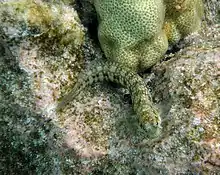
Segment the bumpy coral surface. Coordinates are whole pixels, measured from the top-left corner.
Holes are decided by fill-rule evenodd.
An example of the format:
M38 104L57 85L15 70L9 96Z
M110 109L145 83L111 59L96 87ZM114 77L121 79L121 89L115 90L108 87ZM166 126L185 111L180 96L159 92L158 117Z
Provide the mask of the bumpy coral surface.
M162 30L163 23L165 14L165 7L162 0L149 0L141 1L143 0L132 1L124 0L120 1L112 0L95 0L94 4L99 18L99 29L98 33L100 42L103 50L107 58L121 63L127 67L131 67L134 71L147 69L157 62L166 51L168 46L167 40L165 35Z
M200 0L180 0L182 1L176 0L165 0L166 10L166 14L164 26L164 29L170 43L176 43L180 39L193 32L194 32L200 28L201 19L203 15L203 2Z
M141 1L143 0L134 1L124 0L120 1L112 0L95 0L94 3L99 19L99 39L102 48L107 58L123 64L124 65L131 68L136 71L143 71L152 66L161 59L167 50L168 46L168 40L171 44L175 43L187 35L195 31L200 27L201 19L203 12L202 0L184 0L180 1L174 0L149 0Z

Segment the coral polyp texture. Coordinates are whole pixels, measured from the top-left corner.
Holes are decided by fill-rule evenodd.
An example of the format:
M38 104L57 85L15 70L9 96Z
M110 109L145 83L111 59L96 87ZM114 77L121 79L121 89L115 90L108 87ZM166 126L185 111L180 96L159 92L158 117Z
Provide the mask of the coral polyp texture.
M111 60L121 63L127 67L129 67L137 72L146 70L158 62L166 52L168 47L168 40L171 44L175 43L187 35L199 29L203 12L203 5L201 0L183 0L179 1L175 0L135 0L137 1L125 0L118 1L116 0L94 0L94 5L97 12L99 21L98 34L99 40L106 57Z
M126 66L136 71L140 70L144 70L150 67L156 63L165 53L168 47L167 40L162 30L165 14L165 8L164 4L162 0L138 0L134 1L124 0L119 1L115 0L95 0L94 3L98 16L99 22L98 35L101 46L107 58L114 61L121 63Z
M203 4L202 0L165 0L166 10L165 20L164 25L164 29L170 43L173 44L177 42L182 38L188 35L193 32L197 31L200 27L202 17L204 12L203 8Z

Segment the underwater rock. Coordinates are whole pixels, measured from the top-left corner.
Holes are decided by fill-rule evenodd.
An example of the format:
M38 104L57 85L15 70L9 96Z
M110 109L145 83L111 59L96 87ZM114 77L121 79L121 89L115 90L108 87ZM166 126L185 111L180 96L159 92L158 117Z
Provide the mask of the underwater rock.
M165 55L166 59L154 67L149 74L144 76L153 98L161 114L163 129L161 136L156 140L149 140L145 131L139 127L136 116L132 109L126 89L115 87L107 83L97 84L86 89L82 99L75 99L69 104L60 113L56 113L53 108L58 98L69 91L74 84L79 73L83 68L84 61L86 67L94 67L94 61L104 59L99 47L98 42L91 31L91 18L95 16L92 12L82 13L79 4L86 1L77 2L75 6L83 23L88 24L88 32L84 29L70 1L55 2L33 1L27 0L11 1L0 1L0 19L1 25L0 56L1 60L0 65L0 111L5 111L0 113L1 130L0 135L1 139L0 150L3 157L0 168L0 172L11 174L17 172L21 173L83 174L189 174L198 173L217 174L219 170L219 95L219 72L220 42L219 26L214 21L210 26L202 25L203 29L200 34L188 37L184 40L183 49L172 55ZM218 6L207 3L212 7L214 15ZM206 20L209 13L205 4ZM84 10L95 10L89 7ZM88 15L85 19L83 15Z

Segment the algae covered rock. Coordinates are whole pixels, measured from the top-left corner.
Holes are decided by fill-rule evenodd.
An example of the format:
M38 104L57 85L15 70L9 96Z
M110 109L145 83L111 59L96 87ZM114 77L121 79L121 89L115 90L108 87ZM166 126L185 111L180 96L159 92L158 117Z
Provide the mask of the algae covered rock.
M160 138L155 140L149 140L143 137L143 131L130 127L135 123L130 116L128 124L125 120L119 121L116 125L115 136L111 136L108 156L100 160L102 163L97 165L92 172L92 174L100 173L119 174L133 174L137 173L142 174L191 174L196 173L218 174L219 170L219 147L220 139L219 125L220 115L219 86L220 82L219 75L219 57L220 55L219 42L215 39L220 37L220 33L216 32L217 28L213 27L208 31L204 31L203 36L191 37L187 38L191 44L175 54L169 60L157 65L153 68L152 73L146 79L153 95L153 99L161 111L162 122L163 130ZM123 122L127 124L123 128ZM209 37L214 34L215 38Z
M173 151L172 156L177 157L175 168L182 161L182 170L174 170L177 172L183 170L188 162L193 168L189 171L215 173L219 171L218 167L219 163L219 135L220 137L219 126L220 115L219 86L220 82L219 78L219 64L220 52L219 47L215 48L215 39L213 42L206 45L206 48L198 42L196 44L184 49L175 55L174 58L155 67L154 73L157 75L153 81L154 94L154 99L161 102L159 104L162 110L165 131L169 133L164 139L166 146L162 144L158 147L166 147L166 152L169 153L167 146L171 146L177 142L181 142L176 154ZM189 146L190 150L186 151L185 157L182 151ZM185 145L184 140L186 139L189 145ZM169 139L174 139L172 144ZM178 160L178 156L183 160ZM177 139L179 135L181 139Z
M1 35L0 42L0 120L1 124L0 131L0 145L1 161L0 174L95 174L203 174L218 174L219 170L219 56L220 39L219 26L214 25L203 28L204 32L186 39L184 48L173 56L167 55L165 61L156 65L149 74L144 76L150 91L153 95L153 99L161 113L163 131L157 140L149 140L146 132L140 127L129 102L130 98L125 89L119 88L106 83L96 85L83 91L83 99L74 99L61 113L57 113L51 108L57 103L57 99L68 91L73 85L85 59L88 66L93 65L92 60L104 59L96 41L92 40L82 26L77 14L68 1L68 5L61 2L21 0L23 1L1 1L0 8ZM137 48L144 45L140 44Z
M21 1L7 1L0 4L1 12L1 31L2 38L5 38L5 44L10 43L10 47L11 55L15 57L18 62L20 67L26 71L33 79L32 86L36 100L37 105L41 108L54 104L60 95L60 90L63 84L69 84L74 83L74 80L83 62L81 48L84 41L84 29L80 23L77 13L71 8L63 4L38 2L21 0Z
M219 91L218 64L219 66L219 26L208 26L208 28L203 28L204 32L186 39L185 48L181 51L177 52L171 59L155 67L147 80L153 96L154 102L156 102L161 112L163 131L160 139L152 141L147 140L140 144L138 144L140 138L145 139L143 131L134 127L135 121L133 117L128 117L128 113L124 117L121 109L119 119L115 124L116 129L111 137L108 155L100 160L101 163L97 163L91 174L133 174L181 174L200 173L217 174L219 170ZM199 10L195 5L195 11ZM167 55L167 60L171 57ZM201 18L197 18L200 22Z
M0 146L1 158L0 174L60 174L62 170L64 172L74 171L69 166L77 166L77 156L74 156L75 152L71 152L72 157L68 158L69 155L62 145L64 142L62 136L62 128L54 124L57 118L54 117L52 123L47 113L48 109L55 104L61 92L60 89L65 90L63 85L69 86L74 80L83 63L82 52L81 48L84 41L84 29L80 22L77 14L73 8L63 3L54 3L39 1L23 0L17 1L0 1L0 66L0 112L1 131L0 135L1 141Z

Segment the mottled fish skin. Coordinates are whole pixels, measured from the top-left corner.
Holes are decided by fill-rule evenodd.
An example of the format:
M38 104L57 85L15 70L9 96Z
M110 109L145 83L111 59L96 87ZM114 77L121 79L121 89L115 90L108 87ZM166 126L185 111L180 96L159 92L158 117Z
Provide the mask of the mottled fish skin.
M159 135L161 127L160 126L161 121L159 115L157 111L150 100L148 90L142 78L135 72L128 68L126 68L119 64L120 63L106 61L105 63L101 63L89 71L82 73L79 77L77 82L71 91L71 92L64 96L60 101L57 107L57 110L61 110L67 104L72 100L80 94L86 86L91 85L96 82L109 81L117 83L129 89L131 95L133 106L133 108L137 115L139 119L140 123L148 132L149 136L153 137L153 138Z

